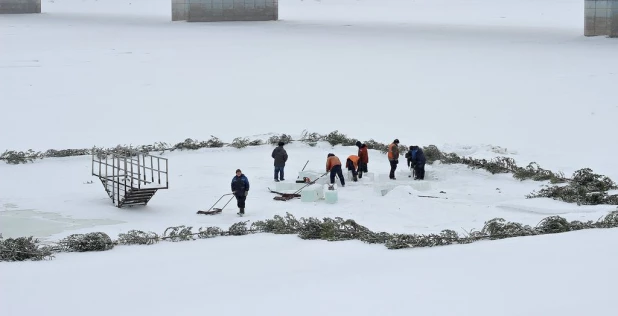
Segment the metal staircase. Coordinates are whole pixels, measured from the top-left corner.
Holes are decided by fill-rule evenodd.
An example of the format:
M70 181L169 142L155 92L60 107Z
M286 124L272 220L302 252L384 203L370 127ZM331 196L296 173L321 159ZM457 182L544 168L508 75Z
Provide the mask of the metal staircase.
M92 157L92 175L98 177L101 181L108 195L116 207L121 208L124 206L147 205L157 191L163 189L168 189L168 161L167 159L135 151L120 154L116 153L107 155L101 152L93 152Z

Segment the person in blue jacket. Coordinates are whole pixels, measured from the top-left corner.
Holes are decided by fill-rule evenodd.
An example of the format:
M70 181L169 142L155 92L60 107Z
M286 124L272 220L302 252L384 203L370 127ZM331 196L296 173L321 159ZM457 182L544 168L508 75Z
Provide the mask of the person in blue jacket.
M236 169L236 174L232 180L231 185L232 194L233 193L237 200L237 205L239 209L238 215L244 215L246 197L247 197L250 186L249 182L247 178L240 169Z
M408 167L412 166L415 175L414 180L424 180L425 170L426 159L423 150L418 146L410 146L410 152L405 156L409 159L407 160L408 164Z

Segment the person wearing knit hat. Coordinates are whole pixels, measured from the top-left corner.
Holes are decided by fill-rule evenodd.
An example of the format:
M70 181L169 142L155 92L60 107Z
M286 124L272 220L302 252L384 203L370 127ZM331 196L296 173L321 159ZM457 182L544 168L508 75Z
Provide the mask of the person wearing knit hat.
M232 180L231 184L231 188L232 192L237 200L237 205L239 209L238 215L244 215L245 211L245 203L250 187L249 182L247 178L240 169L236 169L236 174Z

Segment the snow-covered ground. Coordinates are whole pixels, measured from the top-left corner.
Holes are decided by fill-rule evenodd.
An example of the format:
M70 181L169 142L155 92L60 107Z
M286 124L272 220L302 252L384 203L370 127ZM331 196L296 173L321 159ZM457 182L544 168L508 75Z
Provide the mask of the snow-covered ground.
M583 38L583 3L574 0L516 1L417 0L413 1L377 0L279 1L281 22L203 23L170 22L170 2L161 0L43 0L43 15L0 16L0 150L58 149L181 141L189 137L206 141L213 134L228 142L237 137L267 137L275 133L299 134L303 129L324 133L338 130L352 137L389 143L396 137L406 144L436 145L443 151L486 158L507 154L522 165L534 160L543 167L568 174L586 166L617 181L615 134L618 105L611 94L618 79L618 41L602 37ZM149 246L119 247L103 253L61 254L51 262L0 263L0 315L82 315L86 308L94 315L121 314L167 315L178 312L293 315L326 314L362 315L419 313L423 315L613 315L610 284L618 280L609 272L601 278L581 273L592 267L602 271L617 264L615 230L598 230L425 249L392 250L358 242L301 241L297 237L264 234ZM27 165L0 164L0 232L5 237L32 235L53 241L73 233L103 231L114 237L133 228L161 233L166 227L179 225L228 227L239 220L233 201L219 216L195 215L227 192L235 170L240 167L252 183L244 220L254 221L289 212L298 217L348 217L375 231L418 233L480 229L485 221L497 217L532 225L553 214L572 220L596 220L616 206L579 206L546 199L525 199L525 195L545 184L453 165L427 166L427 182L410 181L402 158L396 183L385 179L389 167L385 155L370 150L369 170L377 176L340 189L337 204L273 201L271 145L241 149L225 148L165 153L169 161L170 189L158 191L147 207L115 208L100 182L91 175L91 157L43 159ZM307 169L322 172L327 153L333 152L344 160L357 148L293 143L285 147L290 157L286 170L287 182L292 182L308 160Z
M466 245L397 251L353 241L347 242L303 241L294 236L266 234L144 246L128 246L101 253L66 254L48 262L32 262L1 265L2 315L83 315L85 310L91 316L126 315L161 315L194 314L303 316L316 315L453 315L505 316L586 315L615 316L614 290L618 277L610 271L615 268L618 230L606 231L582 231L565 234L482 242Z

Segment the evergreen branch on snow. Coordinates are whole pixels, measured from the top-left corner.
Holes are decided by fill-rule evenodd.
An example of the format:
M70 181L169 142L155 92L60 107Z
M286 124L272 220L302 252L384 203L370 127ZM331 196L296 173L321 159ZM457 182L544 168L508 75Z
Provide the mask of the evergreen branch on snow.
M21 151L6 150L0 157L0 160L4 160L7 164L23 164L31 162L38 159L43 159L44 155L40 152L36 152L31 149L25 152Z
M80 234L73 234L61 240L58 244L63 252L77 252L100 251L104 251L109 250L114 248L115 242L113 242L109 235L102 232L92 232L94 233Z
M468 244L481 240L493 240L517 237L562 233L587 229L618 228L618 209L594 222L569 221L559 216L550 216L543 219L534 227L513 222L507 222L501 218L495 218L486 222L480 231L473 231L460 235L452 230L443 230L438 234L392 234L384 232L374 232L352 220L339 217L318 219L313 217L298 219L288 212L284 217L276 215L271 219L256 221L248 226L248 221L243 221L233 224L226 230L216 227L201 227L195 233L192 226L176 226L167 228L161 236L155 233L131 230L127 233L119 234L118 240L112 241L107 234L100 232L84 234L74 234L59 241L56 246L39 246L38 241L32 237L9 238L4 240L0 234L0 261L19 261L52 259L53 253L64 252L104 251L112 249L117 245L151 245L164 240L175 242L189 241L226 236L240 236L259 233L288 234L296 234L300 239L309 240L342 241L355 240L370 244L382 244L388 249L398 249L442 246L458 244Z
M30 260L35 261L52 259L54 257L51 248L46 246L39 246L40 241L32 237L21 237L4 239L0 233L0 261L23 261Z
M286 134L282 134L278 136L271 136L268 140L268 144L275 145L276 145L280 142L283 142L284 144L288 144L292 142L293 140L291 136Z

